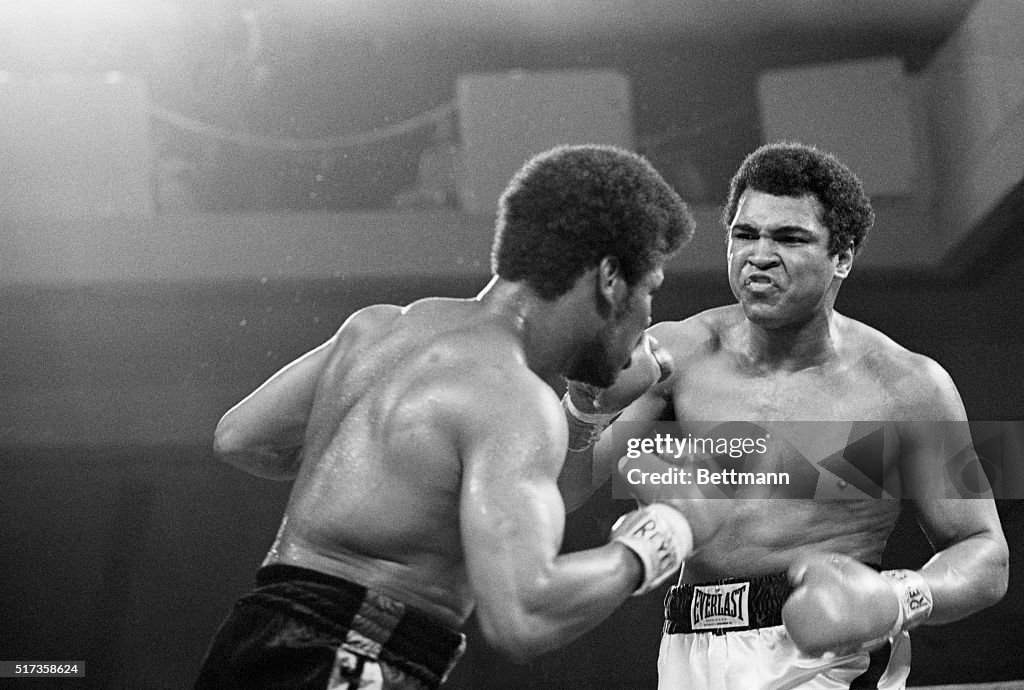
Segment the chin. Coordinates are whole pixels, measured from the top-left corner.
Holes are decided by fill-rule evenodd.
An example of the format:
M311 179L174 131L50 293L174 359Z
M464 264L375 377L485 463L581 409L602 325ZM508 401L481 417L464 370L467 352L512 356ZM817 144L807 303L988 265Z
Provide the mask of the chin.
M599 362L592 358L584 358L573 367L567 375L567 379L578 381L601 388L606 388L612 385L621 369L615 369L606 362Z
M600 341L595 341L581 347L568 373L567 378L601 388L612 386L622 367L617 368L612 364L609 349L606 344ZM626 361L630 361L628 355Z
M742 306L746 319L756 325L768 328L783 326L787 321L784 315L778 309L771 306L760 304L743 302Z
M600 388L605 388L609 387L614 383L617 373L611 373L607 371L599 371L593 368L576 369L569 373L567 378L571 380L577 381Z

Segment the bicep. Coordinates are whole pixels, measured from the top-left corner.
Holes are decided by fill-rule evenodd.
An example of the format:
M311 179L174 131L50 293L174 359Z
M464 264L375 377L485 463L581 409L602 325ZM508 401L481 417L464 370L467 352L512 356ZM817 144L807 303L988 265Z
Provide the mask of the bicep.
M975 450L965 410L958 391L948 374L935 363L929 362L917 403L922 408L913 415L914 419L900 423L900 474L904 495L912 499L917 507L920 521L933 544L939 549L973 535L998 531L998 519L988 478Z
M233 446L268 444L291 445L300 444L316 393L321 374L337 348L358 337L359 333L384 318L393 318L399 308L381 305L361 310L352 315L330 339L280 369L250 394L226 413L218 425L217 437L234 439Z
M527 406L509 407L486 416L475 413L467 424L473 428L461 444L463 475L461 494L460 520L467 571L481 604L490 607L506 606L517 600L517 594L529 589L530 583L541 577L560 551L564 528L564 504L556 483L566 442L564 425L560 426L548 417L561 411L556 402L540 412Z
M550 472L537 472L506 453L489 461L471 461L479 470L464 472L460 519L467 562L471 577L476 573L484 581L490 581L495 574L509 571L517 564L524 565L554 557L560 547L564 526L564 506L554 478ZM483 469L484 465L506 464L510 469L519 468L519 473Z
M967 421L933 421L909 424L913 438L908 443L909 448L901 458L901 480L904 485L904 494L912 499L917 510L919 522L934 547L939 550L975 535L993 535L999 532L999 522L990 486L982 465L974 449Z
M311 408L320 374L328 358L334 343L333 338L290 363L273 375L223 416L218 424L216 433L221 445L235 448L267 442L284 444L299 443Z

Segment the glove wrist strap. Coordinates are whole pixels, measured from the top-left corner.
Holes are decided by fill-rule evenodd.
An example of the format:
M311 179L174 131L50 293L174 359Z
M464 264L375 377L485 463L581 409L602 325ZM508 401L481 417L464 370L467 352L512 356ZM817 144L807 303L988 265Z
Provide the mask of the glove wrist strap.
M638 587L633 591L632 596L638 596L648 593L660 585L679 569L686 554L682 549L689 550L693 546L680 546L671 526L658 514L658 508L650 505L619 517L612 528L611 541L621 543L636 555L642 566L642 578Z
M567 414L567 420L569 424L569 437L568 450L575 452L585 451L593 446L600 437L601 433L621 414L621 410L611 413L583 412L576 407L571 398L570 394L566 392L562 399L562 404Z
M931 613L933 605L933 598L929 587L923 576L917 571L901 569L895 570L882 571L881 574L891 586L899 601L900 609L897 620L889 635L890 639L896 637L900 632L912 630L927 620Z

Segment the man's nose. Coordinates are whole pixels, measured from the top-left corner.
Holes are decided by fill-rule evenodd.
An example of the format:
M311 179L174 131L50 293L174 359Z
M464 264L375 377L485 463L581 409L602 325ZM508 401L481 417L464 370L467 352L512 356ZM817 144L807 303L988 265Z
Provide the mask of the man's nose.
M753 245L747 259L749 263L760 269L770 268L779 262L775 244L771 239L762 237Z

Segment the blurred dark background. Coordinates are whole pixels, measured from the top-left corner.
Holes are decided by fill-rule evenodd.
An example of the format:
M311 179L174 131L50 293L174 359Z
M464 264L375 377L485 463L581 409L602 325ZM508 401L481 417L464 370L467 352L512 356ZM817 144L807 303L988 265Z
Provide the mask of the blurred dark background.
M878 223L836 307L940 362L953 376L975 423L1024 421L1020 230L1024 216L1024 16L1017 0L698 2L694 0L550 0L546 3L354 1L216 2L98 0L88 5L47 0L0 4L0 293L4 317L0 341L0 659L84 659L89 675L80 685L101 688L181 688L189 685L210 637L235 598L246 590L276 530L289 488L216 464L209 447L220 414L284 364L329 337L351 311L374 302L404 303L425 295L472 296L486 283L494 201L479 180L509 175L508 165L548 138L613 137L645 153L695 208L699 236L673 265L657 302L655 320L679 318L730 301L718 215L729 177L744 155L765 140L792 136L833 149L862 172L876 203ZM508 664L487 647L471 623L469 651L450 682L456 688L654 687L661 614L660 592L630 602L590 635L525 667ZM1011 591L1000 605L960 623L915 631L913 685L1024 679L1019 649L1024 641L1024 496L998 502L1011 547ZM567 551L602 542L622 504L600 495L568 518ZM885 565L920 566L932 553L908 508L890 542ZM1020 472L1019 456L1003 455L1003 473Z

